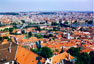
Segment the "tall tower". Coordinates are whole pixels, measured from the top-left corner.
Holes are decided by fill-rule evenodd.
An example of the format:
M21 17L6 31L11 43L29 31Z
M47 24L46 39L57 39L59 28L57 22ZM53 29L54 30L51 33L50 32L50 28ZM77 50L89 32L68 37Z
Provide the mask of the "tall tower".
M67 35L67 39L70 39L70 34L69 29L68 27Z
M72 25L72 21L71 19L70 27L68 27L67 35L67 39L71 39L70 34Z

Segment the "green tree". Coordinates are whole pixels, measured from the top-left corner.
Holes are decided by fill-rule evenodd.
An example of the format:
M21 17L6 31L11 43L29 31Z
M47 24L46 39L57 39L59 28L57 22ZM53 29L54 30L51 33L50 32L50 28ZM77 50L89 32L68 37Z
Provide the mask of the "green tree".
M94 64L94 51L92 51L88 54L90 55L91 63L92 64Z
M11 23L11 25L18 25L15 23Z
M11 34L13 32L13 28L9 28L9 33Z
M4 31L8 31L10 29L6 28L5 27Z
M41 31L41 29L39 25L38 27L37 25L36 30Z
M74 64L84 64L84 63L80 58L79 61L77 57L77 62Z
M64 24L68 24L68 21L65 21Z
M42 37L46 38L49 38L49 35L45 35Z
M40 22L40 24L45 24L45 22Z
M41 52L41 56L47 59L48 58L52 57L53 56L53 52L50 48L46 47L42 47L40 50Z
M83 52L82 54L81 52L80 58L83 62L85 64L90 64L90 57L88 53ZM94 60L94 59L93 58L93 60Z
M35 34L35 37L39 38L43 38L42 35L38 34Z
M3 37L0 37L0 41L4 40L3 39Z
M35 53L37 54L38 50L37 48L33 49L31 48L30 50Z
M57 52L59 52L59 49L54 50Z
M23 48L27 48L29 46L22 46Z
M51 34L49 34L49 37L53 37L53 35Z
M80 53L80 48L77 48L71 47L68 51L71 55L77 58L77 60L76 64L90 64L90 56L86 53Z
M80 55L80 48L77 48L71 47L68 51L72 56L79 57Z
M29 32L28 35L28 37L31 37L32 36L32 32Z
M9 36L4 36L3 39L8 39L6 40L11 41L11 38L7 37Z
M51 25L53 26L57 26L59 24L56 22L52 22Z
M5 39L9 39L9 37L7 36L2 37Z
M53 31L59 31L61 29L58 27L53 27Z
M25 30L22 30L22 34L25 34Z
M24 22L25 24L25 20L21 20L23 24Z

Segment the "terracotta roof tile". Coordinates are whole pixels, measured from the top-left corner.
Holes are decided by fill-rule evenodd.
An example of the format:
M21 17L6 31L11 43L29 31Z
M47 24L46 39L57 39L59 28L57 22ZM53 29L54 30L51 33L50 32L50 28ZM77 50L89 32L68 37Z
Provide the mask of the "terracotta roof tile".
M20 64L37 64L38 60L36 60L36 57L38 57L38 55L26 49L21 47L20 45L18 48L18 49L16 57L17 62ZM42 57L41 63L44 63L45 59L43 58Z
M52 57L52 63L54 64L58 63L62 60L64 59L68 61L69 61L70 58L70 60L74 59L74 57L70 55L66 52L64 52L62 53Z

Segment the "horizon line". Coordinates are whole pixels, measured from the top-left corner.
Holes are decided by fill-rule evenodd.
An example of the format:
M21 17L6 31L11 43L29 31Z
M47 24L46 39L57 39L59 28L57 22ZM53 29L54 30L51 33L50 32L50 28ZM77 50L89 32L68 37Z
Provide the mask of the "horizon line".
M27 12L94 12L94 11L5 11L7 12L0 11L0 13L10 13L11 12L16 13Z

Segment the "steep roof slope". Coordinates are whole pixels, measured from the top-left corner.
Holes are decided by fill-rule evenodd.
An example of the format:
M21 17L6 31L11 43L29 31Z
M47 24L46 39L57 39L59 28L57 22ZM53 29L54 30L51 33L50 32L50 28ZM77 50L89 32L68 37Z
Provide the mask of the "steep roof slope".
M38 55L26 49L21 47L22 46L18 46L18 50L16 56L16 61L20 64L37 64L38 60L36 60L36 57L38 57ZM42 58L41 63L44 63L46 61L44 60L46 59Z
M60 61L65 59L65 60L69 61L73 59L74 59L74 57L70 55L66 52L64 52L62 53L52 57L52 63L55 64L60 62Z
M14 43L12 43L10 51L11 49L11 51L10 53L9 48L10 44L9 43L7 44L0 45L0 64L4 64L3 63L15 60L15 53L16 55L17 45Z

